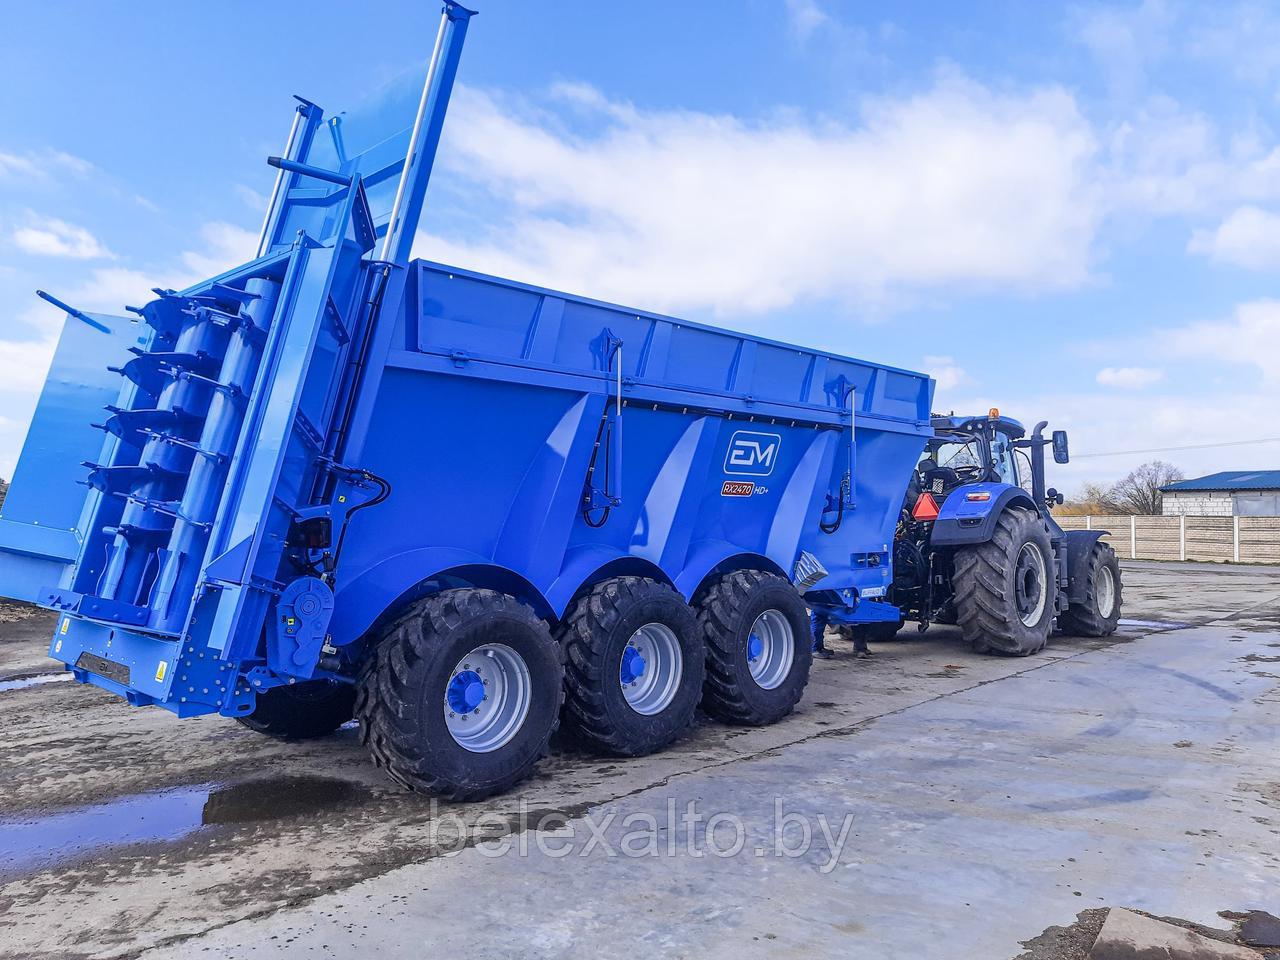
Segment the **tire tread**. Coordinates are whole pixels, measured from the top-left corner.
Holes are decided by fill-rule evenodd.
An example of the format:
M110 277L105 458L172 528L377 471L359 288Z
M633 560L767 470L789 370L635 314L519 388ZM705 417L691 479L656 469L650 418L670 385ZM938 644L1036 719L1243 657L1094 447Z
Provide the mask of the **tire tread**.
M481 613L495 611L526 622L537 629L546 630L546 625L528 606L505 594L482 588L463 588L444 591L415 603L385 628L364 662L357 687L355 713L360 722L360 735L375 764L394 781L412 791L430 793L455 801L477 800L507 790L532 772L532 768L547 755L552 734L558 725L563 689L558 687L555 719L529 769L516 770L498 782L472 785L461 784L433 773L425 753L416 713L417 694L412 674L416 664L432 656L432 638L450 633Z

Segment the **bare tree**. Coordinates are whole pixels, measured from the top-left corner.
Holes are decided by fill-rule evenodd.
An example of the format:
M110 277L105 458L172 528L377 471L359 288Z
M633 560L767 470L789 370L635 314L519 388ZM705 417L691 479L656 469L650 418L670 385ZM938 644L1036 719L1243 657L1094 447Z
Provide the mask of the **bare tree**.
M1180 469L1164 461L1155 460L1142 464L1108 490L1108 496L1124 513L1143 515L1158 515L1161 511L1162 500L1161 487L1183 479L1185 475Z
M1056 509L1055 513L1065 516L1094 516L1118 514L1121 508L1113 499L1109 488L1093 483L1084 483L1075 496Z

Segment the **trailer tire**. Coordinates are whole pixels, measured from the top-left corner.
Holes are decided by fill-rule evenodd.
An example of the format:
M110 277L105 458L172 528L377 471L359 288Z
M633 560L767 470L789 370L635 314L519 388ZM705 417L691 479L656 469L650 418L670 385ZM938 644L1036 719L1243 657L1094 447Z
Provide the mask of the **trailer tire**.
M375 764L404 787L457 800L475 800L503 792L529 776L548 750L562 704L563 666L560 650L546 624L532 609L508 595L485 589L466 588L443 591L417 603L384 630L364 663L357 691L356 713L361 723L361 736ZM493 697L487 713L480 705Z
M1058 618L1059 629L1066 635L1097 638L1112 635L1117 628L1121 613L1122 592L1120 564L1111 546L1100 541L1094 544L1087 562L1085 596L1084 603L1073 603Z
M1028 656L1045 647L1055 614L1054 558L1047 524L1029 508L1009 507L999 515L990 541L956 550L952 578L957 619L965 639L978 651L1010 656Z
M705 672L704 647L694 613L674 588L649 578L622 576L601 581L575 600L562 623L559 639L565 650L565 701L562 717L566 730L590 750L614 756L641 756L670 744L690 726L701 695Z
M792 583L777 575L757 570L741 570L719 577L698 597L695 606L706 649L706 673L700 705L707 714L726 723L749 726L773 724L790 714L804 693L813 659L808 611ZM752 641L759 645L753 656Z
M335 681L314 680L295 684L281 685L256 695L255 708L252 713L234 718L240 723L255 732L281 740L308 740L331 734L354 717L355 690L353 686Z

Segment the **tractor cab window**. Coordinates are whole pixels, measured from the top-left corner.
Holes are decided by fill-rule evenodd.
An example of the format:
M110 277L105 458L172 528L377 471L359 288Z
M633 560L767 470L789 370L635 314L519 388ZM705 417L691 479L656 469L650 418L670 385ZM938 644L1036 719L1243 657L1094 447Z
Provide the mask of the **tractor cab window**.
M930 445L927 460L921 464L931 476L925 477L927 487L933 492L944 492L957 485L988 480L1006 483L1017 486L1029 481L1030 471L1027 465L1019 465L1016 450L1010 437L996 432L990 441L981 437L956 435L954 439L937 441Z
M929 450L930 468L927 472L934 475L925 478L927 487L934 493L945 493L954 485L979 481L985 472L983 461L983 444L975 438L967 441L945 441L931 444Z
M993 469L997 479L1002 482L1015 486L1020 486L1019 471L1012 440L1004 434L996 433L991 445L992 451Z
M1025 449L1016 449L1014 458L1018 479L1017 484L1029 493L1033 492L1032 467L1030 457Z
M968 469L981 469L982 465L980 444L975 441L971 441L967 443L946 443L939 446L934 454L934 458L940 467L950 468L958 471Z

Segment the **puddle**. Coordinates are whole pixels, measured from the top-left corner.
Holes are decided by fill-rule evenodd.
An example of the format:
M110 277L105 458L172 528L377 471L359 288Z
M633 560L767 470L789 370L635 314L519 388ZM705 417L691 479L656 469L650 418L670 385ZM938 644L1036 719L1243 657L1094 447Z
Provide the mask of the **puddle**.
M316 813L334 807L357 803L369 797L364 788L345 780L315 777L294 776L252 781L222 787L209 793L202 811L203 825L257 822Z
M1146 620L1124 619L1118 620L1119 626L1147 628L1159 630L1172 630L1189 628L1191 624L1183 622L1151 621Z
M44 674L0 681L0 692L22 689L43 684L72 680L73 676L70 671L56 673Z
M236 784L203 784L136 795L41 816L0 818L0 877L6 878L56 866L112 848L141 843L171 843L213 826L268 821L318 813L335 807L360 803L369 797L368 790L348 781L317 777L296 776L244 781Z

